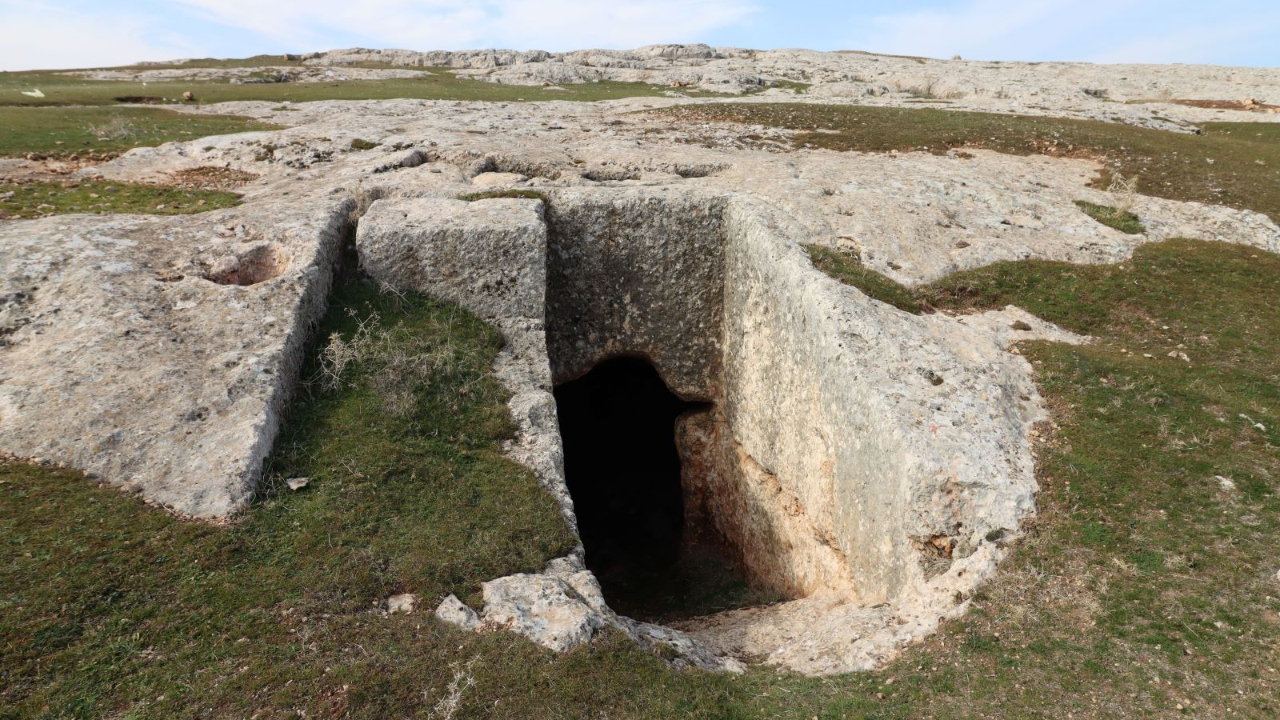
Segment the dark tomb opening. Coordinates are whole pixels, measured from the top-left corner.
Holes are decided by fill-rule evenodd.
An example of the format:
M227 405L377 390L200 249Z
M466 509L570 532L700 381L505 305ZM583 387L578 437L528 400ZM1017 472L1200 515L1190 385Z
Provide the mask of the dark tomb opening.
M604 361L582 377L555 388L565 459L566 480L571 494L588 565L600 581L607 601L617 612L648 620L666 620L696 615L742 604L751 593L712 532L687 527L681 481L681 461L676 442L676 419L683 413L709 410L711 404L683 401L671 393L655 369L646 360L626 357Z

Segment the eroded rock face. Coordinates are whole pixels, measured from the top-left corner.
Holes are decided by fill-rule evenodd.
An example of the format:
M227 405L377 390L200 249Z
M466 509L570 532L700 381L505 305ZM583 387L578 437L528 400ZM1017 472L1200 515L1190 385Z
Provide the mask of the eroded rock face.
M656 188L650 191L601 192L597 190L557 190L547 216L549 234L547 302L547 337L555 385L580 377L601 361L616 356L641 355L651 360L673 392L684 400L709 399L716 395L720 372L724 278L723 197L699 193L694 195L672 188Z

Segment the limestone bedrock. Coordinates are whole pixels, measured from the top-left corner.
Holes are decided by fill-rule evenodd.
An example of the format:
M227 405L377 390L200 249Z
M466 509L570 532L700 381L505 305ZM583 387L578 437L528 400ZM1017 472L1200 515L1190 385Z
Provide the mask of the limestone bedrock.
M753 128L776 145L743 147L741 126L679 122L634 110L687 102L680 98L637 98L601 103L488 104L405 100L301 103L285 114L269 103L225 103L204 110L291 123L290 129L206 138L136 150L80 173L116 181L166 181L173 172L215 166L254 174L238 208L180 217L74 215L0 221L0 451L74 466L183 515L216 521L248 506L327 294L342 245L353 236L362 269L380 283L456 301L500 329L508 342L494 364L518 430L505 451L534 472L574 528L552 388L617 355L646 356L676 395L710 408L684 416L676 428L688 518L722 537L749 578L788 601L660 626L619 616L609 608L579 549L539 573L491 580L477 611L447 597L438 617L477 630L512 629L551 649L566 649L611 626L687 665L738 671L746 658L818 675L874 667L968 607L964 599L988 579L1035 505L1033 425L1046 418L1030 366L1011 346L1020 339L1083 341L1015 308L967 316L909 315L817 272L802 246L811 243L858 254L867 267L910 285L999 261L1036 258L1088 263L1123 261L1141 243L1184 235L1280 252L1280 228L1259 213L1137 196L1132 205L1148 232L1128 236L1088 218L1073 202L1117 203L1088 184L1101 168L1090 161L990 153L878 155L789 148L787 131ZM664 45L636 61L680 70L695 61L786 65L790 56ZM1075 114L1058 80L1043 80L1044 113ZM1157 86L1182 70L1131 68L1129 84ZM467 201L480 188L523 195ZM819 68L873 59L815 58ZM379 146L357 151L357 137Z

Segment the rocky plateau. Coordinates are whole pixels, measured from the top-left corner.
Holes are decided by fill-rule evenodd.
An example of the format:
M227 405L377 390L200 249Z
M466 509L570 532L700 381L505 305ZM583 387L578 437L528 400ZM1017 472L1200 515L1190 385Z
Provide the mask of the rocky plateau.
M251 174L240 207L179 217L75 215L0 221L0 451L75 467L187 517L231 521L251 500L327 297L343 243L353 242L363 271L386 287L421 291L458 303L501 329L508 342L493 371L511 392L510 409L520 431L506 452L533 470L574 528L578 520L566 480L553 389L615 356L647 358L676 397L707 406L677 421L686 502L731 546L748 577L786 600L659 626L614 613L579 550L539 573L494 579L483 586L484 607L470 609L454 597L425 599L443 620L479 631L508 628L556 651L574 647L608 626L670 651L676 663L732 671L757 661L816 675L876 667L969 606L966 598L993 574L1035 506L1035 433L1050 420L1017 341L1088 342L1013 307L975 315L910 315L815 270L803 246L818 245L858 254L867 267L909 286L1008 259L1121 262L1141 243L1191 236L1280 252L1280 228L1263 214L1136 195L1131 205L1147 232L1130 236L1093 221L1074 202L1115 203L1110 193L1089 186L1102 167L1090 160L975 152L868 154L791 148L786 130L719 123L683 123L649 111L696 102L763 101L940 108L1092 119L1186 132L1209 120L1279 121L1280 71L1214 67L1007 63L671 45L630 51L514 52L335 51L305 55L278 70L309 79L398 77L426 69L499 83L550 86L606 80L655 84L665 95L599 102L479 103L407 100L300 102L283 114L276 103L234 102L182 110L263 118L289 127L135 149L112 161L75 170L73 176L162 183L181 172L216 166ZM243 79L242 70L181 69L96 71L93 77ZM926 563L939 546L946 548L945 568Z

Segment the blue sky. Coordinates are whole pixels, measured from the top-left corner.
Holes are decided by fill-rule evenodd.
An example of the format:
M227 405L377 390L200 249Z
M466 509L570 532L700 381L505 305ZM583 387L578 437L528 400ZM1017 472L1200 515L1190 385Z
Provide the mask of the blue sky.
M562 50L592 47L625 48L660 42L693 42L761 48L802 47L825 50L850 49L941 57L1017 60L1080 60L1098 62L1177 62L1280 67L1280 0L1024 0L1016 3L993 0L816 0L812 2L771 0L0 0L0 70L110 65L184 57L238 57L261 53L301 52L351 46L450 49L486 47Z

